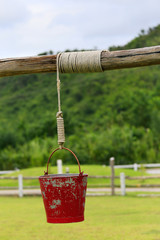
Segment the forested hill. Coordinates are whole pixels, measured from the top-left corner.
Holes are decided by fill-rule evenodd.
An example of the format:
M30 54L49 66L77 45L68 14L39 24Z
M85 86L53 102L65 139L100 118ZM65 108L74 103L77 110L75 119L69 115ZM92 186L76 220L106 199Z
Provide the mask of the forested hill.
M153 66L141 68L109 71L103 73L81 74L65 74L61 75L61 86L62 108L64 115L66 134L66 147L70 148L77 153L81 163L87 163L108 164L109 157L115 156L117 164L131 163L136 162L160 162L160 66ZM28 75L0 78L0 85L0 169L8 169L42 165L46 164L49 154L53 148L57 147L56 120L57 105L56 74L34 74ZM160 25L147 31L143 31L134 39L124 46L118 47L111 47L111 49L127 49L131 48L151 46L160 44ZM57 153L57 157L64 157L64 161L69 163L75 160L64 151Z

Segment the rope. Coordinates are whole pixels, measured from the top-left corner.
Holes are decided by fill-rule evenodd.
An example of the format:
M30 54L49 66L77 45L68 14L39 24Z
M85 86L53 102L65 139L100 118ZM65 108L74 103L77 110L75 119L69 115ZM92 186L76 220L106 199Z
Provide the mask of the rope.
M59 70L59 59L61 54L60 52L57 56L57 86L58 100L58 111L61 112L61 108L60 97L60 85Z
M103 51L85 51L83 52L64 52L59 55L59 69L61 73L75 73L92 72L100 72L104 70L102 70L101 61L101 52Z
M57 84L58 104L58 111L56 116L57 120L57 128L58 142L60 149L62 149L65 141L65 137L64 124L63 115L61 110L60 91L60 83L59 72L65 73L66 72L72 72L70 73L79 72L99 72L104 70L102 70L101 61L101 51L86 51L84 52L69 52L59 53L57 56Z
M65 141L65 136L64 125L63 114L61 110L60 94L60 85L59 70L59 58L61 54L60 52L57 56L57 86L58 102L58 111L56 116L57 120L57 127L58 143L61 150L63 146Z

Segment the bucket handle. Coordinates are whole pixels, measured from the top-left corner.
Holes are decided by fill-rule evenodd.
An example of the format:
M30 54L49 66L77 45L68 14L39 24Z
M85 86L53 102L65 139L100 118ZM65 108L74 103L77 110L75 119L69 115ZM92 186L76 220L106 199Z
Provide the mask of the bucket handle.
M44 170L44 174L47 175L48 175L48 169L50 160L53 154L57 151L63 149L68 151L71 152L73 156L74 156L77 161L79 168L79 175L83 175L83 172L81 172L81 169L79 161L77 157L74 152L73 153L70 149L63 147L61 148L56 148L51 154L48 160L47 165L47 171L45 172Z

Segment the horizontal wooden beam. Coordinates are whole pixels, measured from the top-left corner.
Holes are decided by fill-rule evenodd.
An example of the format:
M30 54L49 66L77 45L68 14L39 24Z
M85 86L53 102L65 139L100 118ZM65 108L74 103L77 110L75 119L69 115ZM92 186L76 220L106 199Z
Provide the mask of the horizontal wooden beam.
M101 56L101 64L103 71L118 69L129 68L140 67L145 66L156 65L160 64L160 46L153 46L155 47L150 47L135 49L128 50L112 51L103 50ZM50 55L48 56L25 57L20 58L16 58L0 59L0 77L17 75L26 74L39 73L56 72L56 55ZM86 53L87 55L87 50Z
M0 59L0 77L17 75L26 74L39 73L56 72L56 55L50 55L48 56L44 56L28 57L16 58Z
M149 47L136 49L126 50L114 51L110 52L106 51L103 51L102 56L101 62L103 70L110 70L128 68L140 67L145 66L156 65L160 64L160 46L156 46L152 47Z

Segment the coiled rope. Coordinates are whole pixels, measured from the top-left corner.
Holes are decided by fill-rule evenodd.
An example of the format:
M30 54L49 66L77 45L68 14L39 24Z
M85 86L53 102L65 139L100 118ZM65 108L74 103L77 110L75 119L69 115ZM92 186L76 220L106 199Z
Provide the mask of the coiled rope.
M104 70L102 70L101 61L101 55L102 51L100 51L96 50L98 51L93 51L75 52L64 52L60 54L59 65L59 69L61 73L68 73L66 72L74 73L93 72L100 72Z

